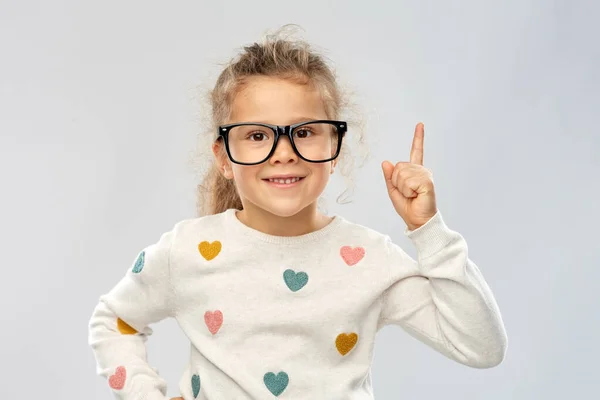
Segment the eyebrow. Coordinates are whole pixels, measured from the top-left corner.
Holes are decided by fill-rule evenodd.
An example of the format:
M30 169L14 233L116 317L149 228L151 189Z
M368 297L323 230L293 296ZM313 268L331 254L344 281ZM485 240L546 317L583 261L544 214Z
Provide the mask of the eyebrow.
M293 121L292 124L297 123L316 120L321 120L321 118L317 118L311 117L313 118L305 117L301 117L291 120Z
M290 125L292 125L298 123L312 121L322 120L325 118L305 117L296 117L298 118L293 118L289 124ZM252 119L247 121L249 123L261 123L270 124L267 122L261 121L257 119Z

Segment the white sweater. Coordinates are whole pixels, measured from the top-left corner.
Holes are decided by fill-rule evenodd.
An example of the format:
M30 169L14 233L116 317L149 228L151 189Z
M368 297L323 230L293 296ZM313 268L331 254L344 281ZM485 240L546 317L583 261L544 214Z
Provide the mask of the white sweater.
M416 338L451 359L474 368L490 368L503 361L507 345L507 337L497 303L477 266L469 259L467 245L463 237L446 226L439 211L429 222L414 231L403 230L417 249L417 261L411 258L387 236L337 216L324 228L302 236L290 237L271 236L250 228L239 221L231 209L220 214L181 221L155 243L143 249L115 287L100 298L89 325L89 342L96 357L98 374L105 377L116 398L126 400L166 400L166 383L147 362L145 340L152 332L150 325L169 317L175 318L191 344L191 356L178 386L184 400L293 399L362 400L373 399L370 370L376 333L386 324L396 324Z

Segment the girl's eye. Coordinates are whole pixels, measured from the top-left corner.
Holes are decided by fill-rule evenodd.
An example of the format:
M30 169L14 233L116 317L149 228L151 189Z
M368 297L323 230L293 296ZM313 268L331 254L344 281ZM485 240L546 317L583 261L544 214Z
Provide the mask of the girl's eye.
M249 139L253 141L262 141L267 139L267 137L265 133L260 132L257 132L249 134Z
M306 129L300 129L295 132L295 136L301 139L304 138L310 137L312 133L310 130Z

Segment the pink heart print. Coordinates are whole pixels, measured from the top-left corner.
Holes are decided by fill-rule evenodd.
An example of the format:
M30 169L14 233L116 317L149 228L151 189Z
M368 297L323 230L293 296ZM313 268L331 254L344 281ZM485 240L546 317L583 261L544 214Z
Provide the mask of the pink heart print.
M343 259L347 265L351 266L356 264L361 261L365 254L365 250L363 247L359 247L343 246L340 250L340 254Z
M213 312L207 311L204 316L205 322L210 332L214 335L218 332L223 322L223 315L221 311L217 310Z
M121 366L120 366L116 368L116 370L115 374L110 376L109 379L109 385L112 389L119 390L123 389L126 379L126 371L125 367Z

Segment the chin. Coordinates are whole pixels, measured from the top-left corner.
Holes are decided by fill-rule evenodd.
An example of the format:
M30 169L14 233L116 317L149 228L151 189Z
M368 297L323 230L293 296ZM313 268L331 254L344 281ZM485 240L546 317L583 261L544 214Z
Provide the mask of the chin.
M311 203L310 202L306 204L291 199L289 199L293 201L288 201L281 199L275 199L271 202L266 203L262 202L253 202L255 206L273 215L281 218L285 218L292 217L303 211L309 207Z
M264 210L278 217L284 218L291 217L295 216L306 208L306 206L292 205L275 205L272 203L263 207Z

